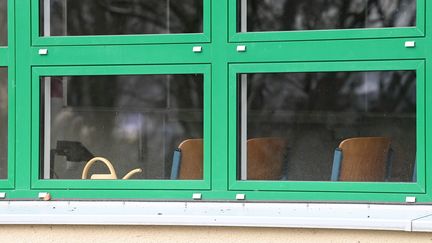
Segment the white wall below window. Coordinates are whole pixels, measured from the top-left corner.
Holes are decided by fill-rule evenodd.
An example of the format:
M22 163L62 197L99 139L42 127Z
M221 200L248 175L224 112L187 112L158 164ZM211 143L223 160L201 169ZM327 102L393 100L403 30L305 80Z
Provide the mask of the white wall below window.
M235 202L145 202L123 201L1 201L0 206L0 224L25 224L32 225L36 224L79 225L161 225L184 226L226 226L306 228L349 229L392 230L403 231L432 232L432 205L405 205L349 204L309 203L257 203Z
M57 225L55 226L48 225L9 225L5 226L0 226L0 234L3 242L30 242L35 243L60 242L64 243L73 242L124 242L133 243L137 242L141 243L164 242L195 243L200 242L253 243L359 243L429 243L432 236L430 233L421 233L386 231L354 230L301 229L279 228L212 227L150 226L74 226Z

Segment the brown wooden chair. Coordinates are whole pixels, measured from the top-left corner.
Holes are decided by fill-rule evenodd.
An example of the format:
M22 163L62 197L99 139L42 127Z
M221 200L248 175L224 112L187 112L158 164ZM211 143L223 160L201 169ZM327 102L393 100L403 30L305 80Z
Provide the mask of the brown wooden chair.
M266 137L262 138L255 138L247 140L247 180L279 180L284 177L285 165L285 154L287 146L286 140L282 138L272 137Z
M173 159L173 163L171 173L171 179L201 180L203 177L203 139L187 139L180 143L179 147L174 152Z
M391 156L390 139L386 137L357 137L343 140L335 151L334 156L331 180L334 181L385 181L389 171L391 160Z

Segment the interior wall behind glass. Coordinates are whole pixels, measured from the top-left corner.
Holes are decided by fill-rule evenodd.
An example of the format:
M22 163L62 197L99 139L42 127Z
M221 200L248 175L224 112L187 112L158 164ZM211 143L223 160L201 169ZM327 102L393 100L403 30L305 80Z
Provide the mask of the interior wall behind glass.
M50 142L41 141L42 145L51 147L42 149L41 165L42 177L46 179L81 179L83 169L87 161L97 156L106 158L111 162L120 178L133 169L139 168L144 171L135 175L130 179L169 179L173 161L173 152L183 140L195 138L203 138L203 74L179 74L177 75L122 75L100 76L57 76L42 78L41 87L42 96L41 101L41 107L44 111L41 118L45 128L41 133L41 138L48 135ZM89 174L108 173L106 166L98 162Z
M0 0L0 46L6 46L7 44L8 35L7 20L7 0Z
M248 165L247 166L248 174L263 169L254 164L269 160L275 160L271 166L281 163L274 178L255 178L257 179L315 181L327 181L331 178L336 150L344 140L355 138L382 137L388 139L390 150L386 146L381 153L385 161L382 162L389 175L376 180L383 181L411 181L416 158L416 71L378 71L376 72L332 72L288 73L266 73L239 75L239 101L241 105L239 113L239 125L245 117L243 109L247 109L246 115L247 125L241 129L247 129L247 140L239 143L246 143ZM364 144L359 147L356 159L379 160L378 158L368 157L372 152L371 148ZM254 146L261 138L277 138L284 142L273 141L272 147L262 144L258 147ZM270 149L263 155L258 155L258 149ZM240 157L239 162L239 172L245 169ZM261 161L251 163L257 155ZM346 151L342 151L344 159L348 159ZM247 99L242 99L242 92L246 92ZM273 158L278 153L280 158ZM340 169L345 165L343 160Z
M8 136L8 89L7 68L0 68L0 179L4 179L7 178L8 158L7 160L8 154L7 138Z
M140 34L157 34L180 33L199 33L203 32L203 0L136 0L132 1L106 0L40 0L40 36L66 36L89 35L117 35Z

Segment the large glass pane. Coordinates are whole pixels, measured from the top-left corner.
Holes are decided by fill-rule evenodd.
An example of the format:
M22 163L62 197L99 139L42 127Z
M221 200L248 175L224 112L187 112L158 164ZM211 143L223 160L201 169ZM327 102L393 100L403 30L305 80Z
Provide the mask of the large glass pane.
M93 0L40 0L40 36L70 36L93 35L120 35L143 34L190 33L199 33L203 32L203 0Z
M402 27L415 26L416 22L416 0L313 0L238 0L238 32L274 31L312 30L335 29L371 28Z
M110 174L105 159L111 163L119 180L135 169L140 170L129 179L202 179L203 159L203 74L176 74L174 75L121 75L99 76L54 76L41 78L41 144L41 179L81 179L86 165L95 157L103 157L90 166L86 178L108 179ZM175 150L181 148L180 152Z
M239 142L238 179L245 180L345 181L387 181L410 182L416 179L413 173L416 161L416 71L374 71L372 72L328 72L240 74L238 78L239 120Z
M8 31L7 24L7 0L0 0L0 46L6 46L7 44L8 34L7 36Z
M0 179L7 179L8 157L8 148L7 144L8 130L8 89L7 72L7 68L0 68Z

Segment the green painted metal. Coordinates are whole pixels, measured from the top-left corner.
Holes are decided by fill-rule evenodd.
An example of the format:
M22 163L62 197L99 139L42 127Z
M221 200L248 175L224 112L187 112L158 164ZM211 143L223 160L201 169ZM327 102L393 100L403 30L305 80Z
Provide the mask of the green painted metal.
M8 71L8 139L8 171L6 180L0 180L0 188L9 189L14 189L15 171L15 122L16 124L15 115L15 60L14 56L15 46L15 1L9 0L7 4L8 18L8 47L0 47L0 66L6 67Z
M38 192L48 192L52 195L52 200L111 200L127 199L138 200L158 200L187 201L192 201L192 193L202 193L202 200L218 201L221 200L234 202L237 193L241 193L246 194L246 200L250 201L273 202L281 201L286 202L308 202L312 201L331 202L347 202L378 203L404 202L406 196L415 196L418 203L425 203L430 202L432 198L426 194L396 193L360 193L318 192L311 193L309 192L292 192L288 193L277 191L222 191L214 190L210 191L190 190L96 190L60 190L49 189L45 190L1 190L7 193L8 199L13 200L26 199L26 200L38 198Z
M15 36L15 43L16 47L15 51L16 83L15 89L16 93L15 112L16 112L15 133L15 146L16 150L15 155L15 190L22 190L27 191L31 190L30 176L31 166L30 162L31 156L31 98L30 100L31 94L31 68L29 60L31 42L29 33L31 33L30 22L30 2L26 1L15 1L15 27L20 31L16 31Z
M8 47L0 47L0 66L8 66L9 62Z
M167 43L201 43L210 42L211 34L210 28L211 24L210 22L211 18L211 0L203 0L203 33L183 34L154 34L138 35L116 36L109 35L101 36L67 36L39 37L39 4L40 0L30 0L32 8L31 14L32 16L32 43L34 46L55 45L113 45L118 44L122 45L131 44L150 44L154 43L158 44Z
M246 33L236 33L236 0L204 0L204 33L197 34L106 36L39 37L39 0L9 1L9 47L0 47L0 66L8 66L9 76L9 135L9 176L7 180L0 180L0 187L11 200L35 199L40 191L51 192L53 200L70 199L113 199L170 200L192 201L192 193L201 192L204 200L235 200L236 193L245 193L247 200L268 201L345 201L368 202L404 202L406 196L416 196L418 202L432 202L432 181L426 176L432 173L432 134L431 130L432 118L432 72L432 37L429 30L432 25L432 4L426 4L426 0L417 0L417 27L398 28ZM417 71L417 141L418 183L294 182L236 181L236 130L236 73L247 72L382 70L408 69ZM205 179L201 181L142 180L119 181L38 180L39 126L39 76L48 75L148 74L191 73L205 73L204 135L205 139ZM247 52L236 52L236 46L244 43L247 47ZM416 41L416 48L404 48L405 41ZM48 48L48 56L38 55L39 48ZM193 53L192 48L199 45L203 47L203 53Z
M211 55L212 73L212 103L213 107L212 116L213 125L211 129L212 134L212 149L211 153L212 157L212 191L228 192L228 119L228 78L228 64L227 55L229 51L227 42L228 36L226 29L228 22L228 18L226 14L227 5L227 1L222 1L212 0L212 9L213 13L212 18L212 51Z
M235 52L237 44L230 44L229 63L260 62L299 62L322 61L346 61L369 60L394 60L421 59L425 58L430 48L430 42L424 38L394 38L390 39L369 39L365 40L309 41L275 42L264 43L262 42L246 43L247 51L243 53L239 53ZM405 41L416 41L416 48L404 48Z
M8 112L8 173L7 188L14 188L15 184L15 179L16 143L15 145L16 137L16 73L16 65L15 52L16 48L15 35L16 31L15 18L15 0L9 0L8 3L8 54L7 58L8 62L8 105L9 103Z
M31 64L36 66L45 65L98 65L153 64L160 64L175 63L179 64L210 63L212 52L212 47L208 44L171 44L169 45L134 45L94 46L47 47L48 51L48 55L44 56L37 55L40 48L31 47L29 56ZM192 52L193 47L198 45L202 47L202 53L196 53Z

